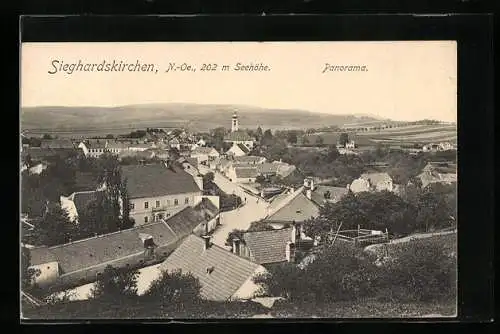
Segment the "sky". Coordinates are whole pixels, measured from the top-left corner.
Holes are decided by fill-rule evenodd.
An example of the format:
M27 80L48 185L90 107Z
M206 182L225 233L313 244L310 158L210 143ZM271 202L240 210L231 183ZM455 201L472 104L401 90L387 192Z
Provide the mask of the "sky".
M283 109L298 109L331 114L365 114L402 121L432 119L455 122L457 117L457 50L455 41L412 41L408 42L234 42L144 43L25 43L21 45L21 106L101 106L105 107L135 104L168 103L231 104ZM53 64L79 63L97 64L104 62L154 64L152 72L73 72L55 71ZM245 65L261 63L269 67L269 71L254 72L234 71L237 62ZM324 71L326 64L341 66L366 66L367 71ZM171 62L189 65L197 71L165 72ZM217 64L217 71L201 71L203 64ZM221 71L222 65L229 65L231 71Z

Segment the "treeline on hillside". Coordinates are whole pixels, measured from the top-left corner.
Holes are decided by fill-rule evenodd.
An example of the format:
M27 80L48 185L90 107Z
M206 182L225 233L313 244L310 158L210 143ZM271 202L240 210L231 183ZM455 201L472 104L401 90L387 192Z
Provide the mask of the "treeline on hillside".
M32 175L26 172L21 175L21 211L34 221L34 228L26 237L25 243L51 246L96 235L114 232L118 230L132 227L134 223L129 217L129 203L126 182L122 177L118 161L114 156L104 155L97 159L60 159L51 164L39 175ZM67 212L60 207L60 196L69 196L72 192L94 190L101 184L106 184L106 190L100 193L88 206L83 212L79 212L78 224L71 223Z

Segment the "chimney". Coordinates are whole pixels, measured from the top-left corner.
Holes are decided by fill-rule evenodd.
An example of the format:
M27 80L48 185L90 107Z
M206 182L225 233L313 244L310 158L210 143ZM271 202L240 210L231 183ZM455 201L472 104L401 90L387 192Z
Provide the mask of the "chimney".
M295 260L295 244L288 242L286 245L286 251L285 249L286 258L287 262L289 262L293 263Z
M315 186L314 181L311 177L310 179L310 187L311 191L314 191L315 190Z
M234 238L233 241L233 253L239 256L240 254L240 244L241 240L238 238Z
M201 237L204 239L204 249L206 250L210 248L211 244L211 237L207 235Z

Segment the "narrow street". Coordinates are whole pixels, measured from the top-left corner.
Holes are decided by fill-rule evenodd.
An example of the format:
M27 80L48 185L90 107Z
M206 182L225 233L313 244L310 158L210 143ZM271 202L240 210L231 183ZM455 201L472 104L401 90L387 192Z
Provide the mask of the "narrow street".
M220 218L220 222L221 224L213 234L212 239L213 243L222 247L227 248L225 245L225 241L229 233L234 229L247 230L252 222L265 218L268 204L267 202L252 194L246 192L237 184L230 182L226 177L215 171L211 170L201 165L199 169L201 174L205 174L209 172L214 172L214 181L220 189L228 194L234 194L242 198L242 206L234 210L221 213Z

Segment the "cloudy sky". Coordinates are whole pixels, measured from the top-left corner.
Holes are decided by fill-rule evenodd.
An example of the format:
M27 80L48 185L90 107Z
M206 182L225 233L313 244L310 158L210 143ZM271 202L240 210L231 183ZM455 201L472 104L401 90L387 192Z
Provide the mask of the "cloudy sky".
M45 43L23 44L21 52L21 106L113 106L149 103L196 103L252 105L265 108L298 109L335 114L368 114L396 120L438 119L445 121L457 121L457 78L456 43L451 41L435 42L341 42L221 43ZM159 72L81 72L48 74L54 71L53 62L60 64L114 62L153 64ZM269 72L219 71L223 65L235 66L238 62L246 65L262 63L271 67ZM330 72L322 73L327 63L333 65L353 65L366 66L366 72ZM170 61L180 65L184 63L196 68L196 72L165 72ZM218 71L201 71L202 64L218 64Z

